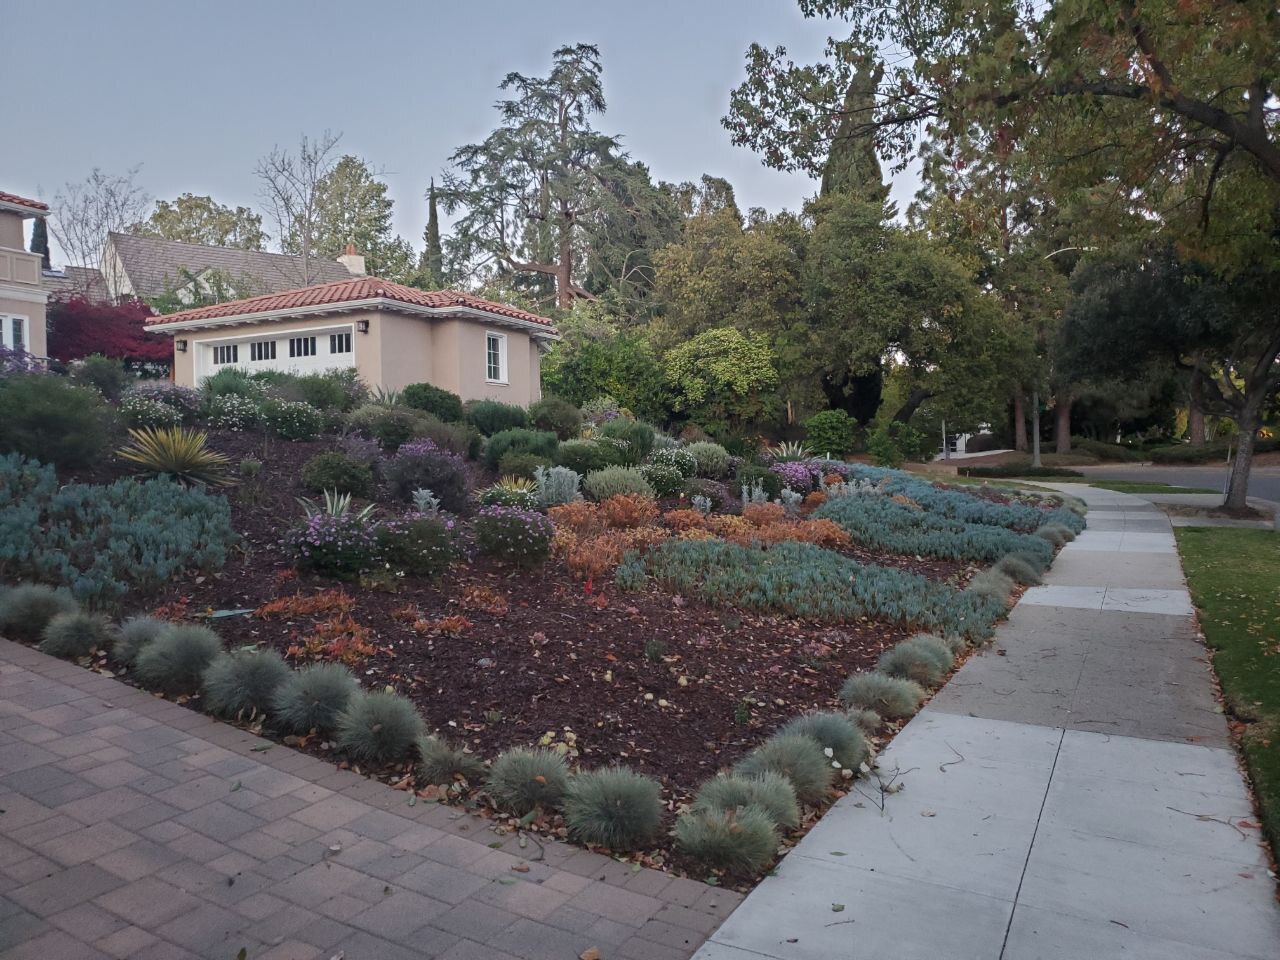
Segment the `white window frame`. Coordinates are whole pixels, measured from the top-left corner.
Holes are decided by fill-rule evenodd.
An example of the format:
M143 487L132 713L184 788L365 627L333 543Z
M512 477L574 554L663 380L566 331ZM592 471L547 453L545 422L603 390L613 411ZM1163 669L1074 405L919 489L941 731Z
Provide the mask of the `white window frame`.
M485 330L485 351L484 358L486 383L504 385L509 385L509 371L508 362L507 335L501 332ZM498 341L498 378L493 378L490 374L489 356L490 352L490 343L494 340Z
M287 334L289 360L303 360L318 356L318 335L311 333L300 333L296 334ZM306 344L306 341L310 341L310 352L294 352L294 344L296 340L301 344Z
M278 341L273 339L259 339L248 342L249 352L248 363L270 363L276 361L278 354ZM271 354L268 356L254 357L258 352Z
M354 339L351 331L340 331L329 334L329 355L346 355L354 352ZM338 351L334 349L335 343L346 347Z
M12 332L13 320L21 321L22 335L22 342L21 350L26 353L31 354L30 325L30 320L29 316L5 313L0 315L0 344L9 349L18 349L12 339Z

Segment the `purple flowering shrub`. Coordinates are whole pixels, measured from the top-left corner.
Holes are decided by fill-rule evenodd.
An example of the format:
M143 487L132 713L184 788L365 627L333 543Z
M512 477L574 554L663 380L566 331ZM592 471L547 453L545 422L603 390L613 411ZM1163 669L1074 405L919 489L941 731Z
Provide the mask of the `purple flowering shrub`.
M847 479L849 472L849 464L840 461L812 458L811 459L776 462L770 466L770 470L781 478L783 485L801 493L807 493L817 488L820 478L835 473Z
M546 516L535 511L520 508L493 505L481 508L474 524L477 544L481 552L520 566L532 567L545 562L550 555L555 526Z
M383 463L382 472L392 496L405 502L411 502L414 490L429 489L440 499L442 509L459 514L466 509L469 490L469 480L465 462L462 457L442 448L432 440L422 439L402 444L394 456Z
M23 350L14 349L0 345L0 378L26 374L39 374L48 373L44 363L34 355Z
M316 513L287 535L285 545L294 550L300 566L321 574L342 578L351 578L372 567L377 558L379 545L377 520L369 516L350 512L339 515Z
M450 518L410 511L402 517L384 522L377 530L379 558L391 571L430 577L438 576L446 570L456 554L453 538L454 521Z

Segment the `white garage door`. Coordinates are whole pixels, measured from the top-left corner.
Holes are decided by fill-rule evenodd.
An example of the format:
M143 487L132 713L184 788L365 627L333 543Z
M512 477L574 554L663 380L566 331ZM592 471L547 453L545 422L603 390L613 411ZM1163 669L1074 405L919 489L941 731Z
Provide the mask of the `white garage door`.
M246 371L275 370L299 374L317 373L354 367L354 325L345 324L321 329L283 333L276 336L243 336L195 340L192 347L196 352L196 376L197 382L225 367L237 367Z

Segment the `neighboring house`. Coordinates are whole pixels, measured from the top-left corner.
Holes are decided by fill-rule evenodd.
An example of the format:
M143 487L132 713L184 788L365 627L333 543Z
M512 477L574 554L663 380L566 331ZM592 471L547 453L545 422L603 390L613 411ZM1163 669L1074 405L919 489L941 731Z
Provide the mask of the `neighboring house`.
M174 336L174 379L180 385L197 386L203 379L225 367L307 373L354 368L366 384L398 390L411 383L428 382L468 399L491 398L524 406L540 398L540 357L559 336L548 318L456 291L426 291L371 277L359 277L165 315L145 329Z
M130 296L149 301L168 296L184 304L198 303L214 295L221 299L244 298L364 275L364 259L351 248L336 261L320 258L309 258L304 272L302 257L298 256L203 245L114 232L107 234L98 268L66 267L62 272L45 272L50 287L60 293L116 300Z
M25 351L38 357L46 355L46 305L48 294L42 283L41 256L26 251L24 224L25 219L48 216L49 208L45 203L0 191L0 344L10 349Z

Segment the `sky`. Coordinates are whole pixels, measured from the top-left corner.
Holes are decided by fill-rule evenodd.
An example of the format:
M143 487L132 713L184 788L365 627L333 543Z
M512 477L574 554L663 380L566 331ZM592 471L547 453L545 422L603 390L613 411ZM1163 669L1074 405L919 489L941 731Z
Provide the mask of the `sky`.
M625 150L650 166L654 178L676 182L713 174L733 182L742 208L797 209L817 188L808 176L766 169L749 149L733 146L720 124L731 89L742 80L748 43L785 46L798 61L818 59L832 25L802 18L793 0L650 0L646 2L369 0L178 0L0 0L3 33L30 41L6 44L5 95L0 104L0 130L5 131L0 189L49 201L63 183L82 179L95 167L114 174L141 164L137 182L155 199L172 199L184 192L209 195L222 204L261 207L253 168L260 157L327 129L343 133L340 150L366 158L388 183L398 231L418 249L422 242L427 181L443 171L456 147L483 139L495 125L498 84L508 71L545 75L554 48L583 41L600 46L608 112L596 122L601 131L621 135ZM910 195L909 185L898 185L899 200Z

